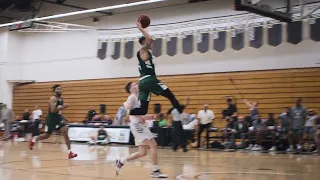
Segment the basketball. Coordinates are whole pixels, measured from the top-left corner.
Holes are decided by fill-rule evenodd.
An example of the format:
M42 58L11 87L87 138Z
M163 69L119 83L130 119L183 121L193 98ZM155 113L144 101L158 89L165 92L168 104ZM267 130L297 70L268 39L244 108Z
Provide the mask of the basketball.
M147 15L142 15L139 17L140 21L140 22L143 28L147 28L150 24L151 20L150 19Z

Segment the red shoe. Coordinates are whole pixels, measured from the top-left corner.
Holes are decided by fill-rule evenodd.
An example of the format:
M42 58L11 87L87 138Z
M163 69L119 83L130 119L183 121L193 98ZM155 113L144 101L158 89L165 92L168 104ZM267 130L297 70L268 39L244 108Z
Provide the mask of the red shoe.
M74 153L70 151L68 158L70 159L74 159L73 158L77 157L77 154Z
M29 142L29 149L32 150L33 150L33 146L36 144L31 140Z

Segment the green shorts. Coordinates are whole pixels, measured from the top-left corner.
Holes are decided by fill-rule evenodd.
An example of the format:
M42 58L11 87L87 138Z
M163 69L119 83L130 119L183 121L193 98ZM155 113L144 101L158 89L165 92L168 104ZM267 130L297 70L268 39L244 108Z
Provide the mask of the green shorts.
M46 118L46 120L45 133L49 134L53 134L51 133L55 130L58 130L65 126L65 124L63 120L63 119L60 114L48 114Z
M168 87L163 83L155 77L149 76L150 77L145 77L140 79L139 84L139 100L148 101L150 101L151 96L151 92L152 93L158 96L162 94L164 91L168 89Z
M100 137L99 135L97 139L100 141L104 140L108 137L104 135L100 135Z

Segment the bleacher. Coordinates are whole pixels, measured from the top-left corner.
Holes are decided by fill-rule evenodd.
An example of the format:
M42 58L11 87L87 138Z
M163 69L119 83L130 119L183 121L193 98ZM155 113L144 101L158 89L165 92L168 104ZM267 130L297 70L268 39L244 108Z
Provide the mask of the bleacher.
M296 96L303 98L303 103L307 108L320 109L320 68L307 68L303 69L275 70L264 71L244 72L205 74L166 76L159 77L175 94L182 104L189 95L192 101L185 111L191 113L196 113L201 109L203 104L209 104L209 108L215 112L216 118L214 126L220 128L224 127L226 122L221 120L221 111L227 107L224 95L230 95L236 97L237 101L238 110L241 115L249 115L248 107L242 102L239 90L244 97L250 100L259 102L259 106L260 112L263 118L267 118L267 113L275 113L276 115L282 112L284 107L294 105ZM15 87L13 95L13 109L16 114L22 113L25 108L33 109L34 105L38 105L43 111L45 117L49 99L52 94L51 87L55 84L61 84L63 88L63 100L71 106L63 112L72 122L81 122L86 116L89 106L93 106L97 111L100 104L107 104L107 113L114 117L117 110L127 98L128 94L125 92L124 87L129 81L138 81L138 78L119 78L117 79L110 79L88 80L37 83ZM164 112L171 107L170 102L164 98L153 96L149 108L149 112L153 112L153 104L161 102ZM232 79L239 91L235 89L235 85L229 80Z

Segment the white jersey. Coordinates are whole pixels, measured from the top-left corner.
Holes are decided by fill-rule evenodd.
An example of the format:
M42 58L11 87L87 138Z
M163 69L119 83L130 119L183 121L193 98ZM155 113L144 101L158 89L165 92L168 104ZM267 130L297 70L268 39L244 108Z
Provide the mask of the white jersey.
M137 115L130 115L129 117L131 122L130 125L130 129L132 133L135 138L135 143L137 146L141 145L145 145L143 143L143 141L147 139L151 139L155 137L155 135L151 133L148 127L141 123L141 116ZM141 105L137 95L133 94L131 94L128 98L126 102L123 104L126 109L130 109L131 110L135 108L139 108Z
M132 94L126 99L128 100L124 103L124 107L127 109L130 109L131 110L135 108L139 108L141 105L139 99L138 101L138 96L134 94Z
M127 101L123 104L126 109L130 109L131 110L135 108L139 108L141 105L139 99L138 101L138 96L134 94L131 94L127 99ZM132 122L139 121L141 116L137 115L132 116L131 114L129 117L131 121Z

